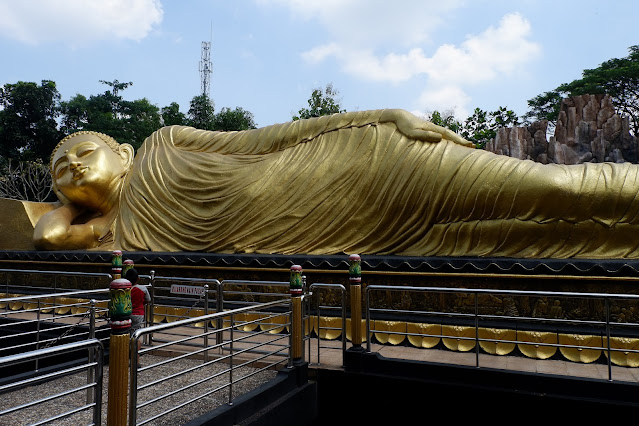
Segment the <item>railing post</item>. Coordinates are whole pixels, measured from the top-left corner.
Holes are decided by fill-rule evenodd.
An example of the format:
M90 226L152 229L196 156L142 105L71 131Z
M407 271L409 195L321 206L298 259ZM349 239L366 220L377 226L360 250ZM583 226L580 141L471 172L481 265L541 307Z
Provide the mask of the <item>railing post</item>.
M36 325L36 350L39 349L40 341L40 335L41 313L41 302L39 297L38 300L37 320ZM39 360L40 359L36 358L35 365L35 371L39 371ZM8 308L8 303L7 306Z
M361 331L362 309L361 284L361 257L356 254L349 255L349 283L351 302L351 340L353 345L353 349L362 350L362 335Z
M150 318L150 325L154 325L154 312L155 298L154 291L155 287L154 283L155 277L155 271L151 269L150 274L150 292L149 290L151 300L150 305L149 312L150 310L149 316L146 323L148 323ZM150 333L144 336L147 340L144 342L149 346L153 344L153 333Z
M89 313L89 334L88 339L95 339L95 310L96 300L91 298L90 302ZM87 384L93 383L95 378L94 375L94 369L89 368L87 371ZM89 346L88 352L89 362L95 362L95 354L93 346ZM94 389L87 389L87 396L86 400L87 404L91 404L93 400Z
M223 282L221 282L217 285L216 312L223 312L224 308L223 291ZM223 333L221 330L223 329L223 319L220 315L216 321L216 329L218 330L216 333L216 343L222 351Z
M479 322L478 313L479 309L478 300L478 293L474 291L474 311L475 315L474 319L475 327L475 347L476 367L479 367L480 360L479 357L480 352L479 329Z
M131 295L131 283L127 280L121 278L122 266L122 254L120 250L113 251L112 270L113 280L110 285L109 316L110 333L109 356L109 376L107 418L107 426L127 426L128 374L131 317L132 310Z
M229 383L228 404L229 406L233 405L233 382L234 358L234 326L233 328L234 320L234 315L232 310L230 315L229 340Z
M209 353L208 348L209 344L208 339L208 326L209 320L205 320L203 325L204 329L204 341L203 343L205 348L204 357L204 362L207 363L209 358L208 353ZM205 295L204 312L205 317L208 315L209 297L209 288L208 284L204 284L203 288L204 288Z
M606 350L608 355L607 360L608 376L608 380L612 382L612 362L611 341L610 314L610 303L609 298L605 297L605 323L606 323L605 327L607 346Z
M293 265L290 269L290 273L289 290L291 298L291 358L295 366L303 363L303 340L302 299L303 291L302 268L300 265Z

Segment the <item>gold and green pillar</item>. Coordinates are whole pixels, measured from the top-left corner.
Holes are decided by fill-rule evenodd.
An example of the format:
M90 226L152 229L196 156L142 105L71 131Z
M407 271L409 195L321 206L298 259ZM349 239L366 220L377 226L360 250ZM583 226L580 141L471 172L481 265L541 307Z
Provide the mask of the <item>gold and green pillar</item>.
M361 257L357 254L353 254L349 256L349 285L351 308L351 339L354 349L362 349L362 329L361 325L362 319L361 268Z
M114 250L112 260L112 275L114 279L110 282L109 293L109 318L110 332L109 355L109 375L107 421L107 426L126 426L128 418L127 408L128 392L129 349L132 307L131 294L131 283L122 277L122 253Z
M290 291L292 307L291 318L291 355L294 366L303 363L303 336L302 331L303 327L302 310L303 281L302 274L302 267L299 265L293 265L290 269Z

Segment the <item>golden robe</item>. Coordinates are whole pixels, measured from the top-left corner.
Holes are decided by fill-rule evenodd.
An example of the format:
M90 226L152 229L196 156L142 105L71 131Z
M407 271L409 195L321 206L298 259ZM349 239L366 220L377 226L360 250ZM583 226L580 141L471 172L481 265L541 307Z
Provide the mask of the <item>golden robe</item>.
M115 246L123 250L184 251L232 253L330 254L347 253L417 256L492 256L536 258L636 258L639 254L638 165L627 164L544 165L489 153L446 140L435 143L416 140L403 135L393 122L380 122L381 111L365 111L299 121L242 132L212 132L177 126L160 129L148 138L138 152L124 185L114 231Z

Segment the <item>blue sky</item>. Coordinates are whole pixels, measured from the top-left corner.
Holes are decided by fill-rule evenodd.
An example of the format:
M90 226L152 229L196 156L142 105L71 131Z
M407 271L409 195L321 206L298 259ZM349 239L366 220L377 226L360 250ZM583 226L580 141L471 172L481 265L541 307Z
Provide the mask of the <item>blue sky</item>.
M258 127L287 121L305 105L313 89L331 83L339 91L342 107L349 111L383 108L401 108L420 114L453 109L457 117L464 119L476 107L491 111L505 105L521 115L526 112L528 99L579 77L584 69L596 67L605 60L627 56L629 46L639 43L637 28L639 3L634 0L518 0L393 0L100 0L0 0L0 84L48 79L55 81L64 101L79 93L87 96L103 92L107 87L98 80L133 81L133 85L122 93L127 100L145 97L160 108L177 101L185 113L193 96L200 93L199 65L202 41L211 41L212 70L210 95L217 109L241 107L253 113Z

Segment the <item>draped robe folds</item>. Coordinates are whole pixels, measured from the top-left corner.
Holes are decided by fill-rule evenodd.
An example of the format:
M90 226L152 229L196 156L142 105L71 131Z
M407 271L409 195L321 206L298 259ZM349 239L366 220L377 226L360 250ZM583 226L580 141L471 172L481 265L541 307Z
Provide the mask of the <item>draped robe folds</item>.
M124 250L187 251L230 253L332 254L347 253L417 256L476 256L540 258L639 258L639 238L638 165L627 164L544 165L503 156L465 146L443 138L440 142L425 142L405 136L393 122L380 122L381 111L365 111L299 121L241 132L211 132L176 125L158 130L143 143L126 178L115 228L115 246Z

